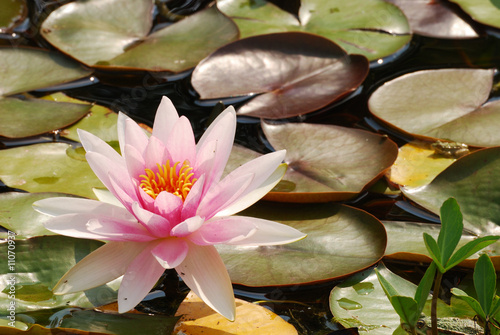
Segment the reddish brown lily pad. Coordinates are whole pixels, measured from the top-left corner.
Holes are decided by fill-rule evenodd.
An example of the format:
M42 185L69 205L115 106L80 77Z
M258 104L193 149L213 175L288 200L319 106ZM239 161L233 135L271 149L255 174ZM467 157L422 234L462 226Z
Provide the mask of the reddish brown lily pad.
M358 88L368 74L369 64L367 59L360 55L349 55L340 47L328 39L308 33L290 32L255 36L237 41L224 46L202 61L195 69L192 76L192 85L203 99L209 99L260 94L239 108L237 114L272 119L288 118L308 113L319 109L340 99Z
M297 202L321 202L346 200L354 197L374 183L394 162L398 153L397 145L386 137L361 130L329 125L305 124L290 124L274 125L263 123L262 127L271 145L277 150L283 149L287 150L285 161L289 166L287 171L281 183L277 187L289 187L286 191L272 192L265 197L270 200Z

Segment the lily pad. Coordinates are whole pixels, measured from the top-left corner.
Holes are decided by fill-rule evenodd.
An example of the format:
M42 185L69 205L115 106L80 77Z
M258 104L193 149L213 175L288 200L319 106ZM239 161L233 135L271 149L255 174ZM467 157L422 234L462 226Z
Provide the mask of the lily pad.
M358 55L348 56L340 47L323 37L299 32L292 32L255 36L234 42L221 48L202 61L195 69L192 76L192 84L203 100L252 94L260 94L239 108L237 114L271 119L287 118L312 112L340 99L358 88L368 74L369 64L365 57Z
M408 19L412 32L422 35L439 38L449 38L454 39L471 38L475 38L479 37L473 28L458 15L442 0L385 0L399 7L404 13Z
M434 213L439 213L439 209L443 202L450 197L454 197L460 206L464 219L464 227L479 235L500 235L500 188L498 184L500 173L500 147L493 147L475 151L457 160L435 178L430 184L417 188L402 188L403 193L409 198Z
M117 122L118 114L103 106L95 104L90 108L90 112L83 118L73 125L62 130L60 135L77 142L80 141L77 133L77 129L85 130L95 135L114 147L118 147ZM59 102L67 102L77 104L87 104L84 101L72 98L62 93L58 92L42 98L44 99Z
M414 222L392 221L385 221L383 222L387 232L388 241L386 251L384 258L413 262L428 263L433 262L423 241L423 232L427 233L437 239L441 226L437 224L422 223ZM481 250L480 253L486 253L489 255L496 264L500 264L500 247L499 243L495 243L486 248ZM464 231L457 247L457 249L469 242L477 238L477 235ZM479 256L478 252L459 264L460 267L474 268L474 267Z
M7 192L0 194L0 225L16 234L16 240L24 239L37 236L46 235L53 235L56 234L46 229L43 225L49 218L49 216L39 213L32 208L33 202L50 197L63 197L69 195L61 193L31 193ZM7 238L7 233L0 233L0 238Z
M219 47L238 38L239 33L235 23L218 11L215 6L196 13L176 23L156 31L148 35L152 26L153 1L134 0L124 3L119 0L89 0L89 1L69 3L53 11L42 24L41 34L55 47L88 65L106 69L125 69L180 72L193 67L202 59Z
M476 21L493 27L500 28L500 22L498 18L500 14L500 3L495 0L450 0L457 4L468 14Z
M21 240L15 240L15 250L10 250L15 252L15 261L9 265L8 271L3 271L0 275L0 282L3 289L0 293L0 315L8 314L7 308L10 303L9 292L15 291L16 303L16 314L42 309L71 306L89 308L102 305L116 300L120 280L116 280L102 286L82 292L57 296L52 294L51 290L63 275L67 271L85 256L103 244L102 242L90 240L78 239L60 236L44 236ZM8 262L8 243L0 243L0 259L6 269Z
M475 146L491 146L500 145L500 133L496 127L500 120L500 101L492 101L482 105L487 100L491 90L494 70L470 69L440 69L419 71L407 74L385 83L374 92L370 98L368 103L371 113L391 126L404 133L427 139L446 139Z
M243 37L279 32L292 31L301 31L320 35L333 41L351 54L361 54L372 60L390 55L401 49L412 39L406 17L396 6L380 0L355 0L351 1L335 0L302 0L298 17L283 11L269 2L262 0L217 0L217 7L237 23Z
M37 99L22 100L14 98L0 98L0 136L11 138L20 138L38 135L62 128L74 123L86 115L92 105L86 104L60 103Z
M0 150L0 179L8 186L25 190L31 192L59 192L77 195L95 199L92 188L105 187L95 175L88 164L85 159L85 150L81 147L74 148L70 145L62 143L45 143L3 150ZM33 162L36 162L36 166L33 166Z
M261 202L240 213L240 215L258 217L283 223L295 228L308 235L305 239L290 244L275 246L257 246L253 247L243 246L220 245L216 246L229 272L232 282L248 286L264 286L291 285L338 279L362 270L376 263L383 255L386 244L386 235L382 224L377 219L363 211L342 205L332 204L290 204Z
M361 130L329 125L307 124L286 124L274 125L262 123L262 127L267 138L275 150L287 149L285 161L289 166L283 179L296 187L288 192L277 192L268 194L268 199L273 200L299 202L318 202L346 200L354 197L373 183L392 165L396 158L398 152L397 145L386 137Z
M413 141L399 148L399 152L396 160L389 170L387 174L391 182L400 185L406 186L412 188L422 186L428 184L441 172L454 162L458 158L449 157L445 157L436 152L431 146L429 142Z
M28 11L27 5L25 0L0 0L0 7L2 10L0 13L0 33L4 33L3 34L11 32L17 26L26 18Z
M213 311L210 307L194 294L191 291L176 311L176 315L181 317L177 325L173 334L206 335L233 334L239 334L243 335L256 334L256 329L259 334L269 334L296 335L297 331L294 327L272 312L265 308L252 303L247 302L240 299L236 299L236 316L235 321L230 321Z
M87 76L92 72L79 64L58 53L48 51L39 49L29 48L18 47L14 48L0 48L0 75L0 95L5 96L38 89L70 82Z
M400 318L393 308L382 288L379 283L375 270L371 269L355 275L333 289L330 295L330 309L335 317L334 320L340 323L345 327L358 327L359 334L380 335L403 335L408 334L400 327ZM393 285L401 295L412 297L415 295L416 285L400 277L389 270L382 263L378 265L378 272ZM464 316L464 311L457 309L465 305L462 303L455 304L456 300L452 298L452 306L445 304L442 300L438 300L438 317L449 317ZM430 296L424 310L425 315L430 315L429 307L430 301Z

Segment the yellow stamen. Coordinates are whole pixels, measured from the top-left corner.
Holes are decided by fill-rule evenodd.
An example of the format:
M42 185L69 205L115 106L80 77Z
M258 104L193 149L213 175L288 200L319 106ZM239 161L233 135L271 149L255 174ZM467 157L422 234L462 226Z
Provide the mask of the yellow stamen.
M154 172L150 169L145 169L145 175L140 175L141 178L139 186L149 195L155 200L161 191L166 191L179 197L184 201L197 179L192 177L194 176L193 169L187 160L183 162L181 167L178 169L180 162L176 162L173 166L170 165L170 161L169 160L163 165L157 164L158 172Z

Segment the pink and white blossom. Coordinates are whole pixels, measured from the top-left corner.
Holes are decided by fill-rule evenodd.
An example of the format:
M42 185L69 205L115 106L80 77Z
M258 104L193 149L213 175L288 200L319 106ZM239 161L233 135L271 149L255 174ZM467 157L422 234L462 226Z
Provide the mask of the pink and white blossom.
M118 120L118 133L121 155L101 139L83 130L79 130L80 139L86 151L86 158L92 169L110 192L96 192L100 201L74 198L50 198L36 202L34 206L38 211L52 216L44 226L51 231L67 236L108 241L105 245L91 253L65 274L53 289L56 294L65 294L93 288L123 275L118 295L119 312L123 313L135 307L153 287L165 269L175 268L187 285L214 310L231 320L235 319L235 305L231 281L221 258L214 246L218 244L245 245L270 245L290 243L306 237L292 227L267 220L233 215L255 203L274 187L284 175L286 167L282 162L286 151L273 152L244 164L221 179L233 144L236 126L236 116L233 107L227 108L210 126L196 144L190 120L179 116L170 100L164 97L158 109L151 137L132 120L120 112Z

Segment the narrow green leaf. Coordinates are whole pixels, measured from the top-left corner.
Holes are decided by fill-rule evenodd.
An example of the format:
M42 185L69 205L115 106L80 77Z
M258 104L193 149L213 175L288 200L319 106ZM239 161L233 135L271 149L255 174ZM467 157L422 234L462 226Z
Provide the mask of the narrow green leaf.
M380 283L382 288L389 299L389 300L394 296L398 295L398 292L390 282L381 275L377 268L375 268L375 272Z
M456 288L451 288L451 293L468 304L475 312L476 314L484 320L486 319L486 316L481 306L477 300L472 297L468 296L467 293L460 289Z
M447 272L446 271L441 263L440 258L441 253L439 247L437 243L432 236L426 233L423 233L424 242L427 249L431 257L435 263L441 273Z
M415 300L417 303L417 314L420 315L424 307L428 297L433 284L434 279L436 270L436 263L432 262L426 271L419 284L415 293Z
M493 300L493 303L490 312L490 316L492 316L492 317L496 315L500 309L500 297L497 295L496 295Z
M479 258L477 262L475 267L473 276L474 284L478 300L482 308L486 315L490 314L492 304L495 296L496 286L496 274L494 266L488 255L482 254Z
M442 204L440 211L441 223L441 230L438 238L437 243L441 252L440 258L441 264L445 267L452 254L459 242L462 235L463 227L463 218L457 202L454 198L450 198Z
M497 241L500 237L500 236L484 236L469 242L463 246L453 254L446 266L445 271L447 271L457 265L464 260L473 254Z
M413 298L404 296L394 296L389 299L392 305L396 311L403 321L411 327L415 326L420 316L418 309L417 302Z

